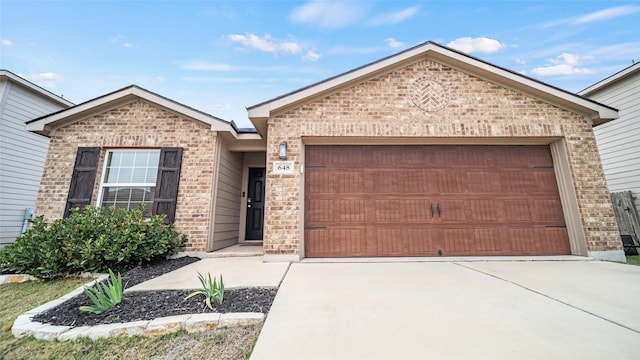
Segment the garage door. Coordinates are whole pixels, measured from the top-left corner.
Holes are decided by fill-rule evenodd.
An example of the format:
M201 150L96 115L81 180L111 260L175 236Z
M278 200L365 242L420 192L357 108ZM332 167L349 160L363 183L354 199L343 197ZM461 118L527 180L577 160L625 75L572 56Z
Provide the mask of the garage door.
M570 254L570 248L549 146L307 146L305 163L305 256L310 257L509 255L535 255Z

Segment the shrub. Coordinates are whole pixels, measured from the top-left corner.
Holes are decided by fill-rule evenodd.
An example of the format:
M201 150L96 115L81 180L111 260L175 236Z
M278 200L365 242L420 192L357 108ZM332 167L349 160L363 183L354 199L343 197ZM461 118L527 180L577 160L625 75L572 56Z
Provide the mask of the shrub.
M36 217L27 231L13 243L0 250L0 265L16 273L26 273L42 279L54 279L81 272L105 272L109 269L122 272L139 265L177 253L186 244L187 238L175 230L174 224L164 225L164 216L155 216L150 219L145 219L143 209L131 210L90 206L86 206L82 210L74 209L68 218L57 220L50 224L46 223L42 216Z
M106 283L98 283L92 288L84 286L85 293L94 304L90 306L82 306L78 309L82 311L91 312L95 314L100 314L108 310L115 305L121 303L123 296L123 288L121 274L115 275L109 268L110 281Z

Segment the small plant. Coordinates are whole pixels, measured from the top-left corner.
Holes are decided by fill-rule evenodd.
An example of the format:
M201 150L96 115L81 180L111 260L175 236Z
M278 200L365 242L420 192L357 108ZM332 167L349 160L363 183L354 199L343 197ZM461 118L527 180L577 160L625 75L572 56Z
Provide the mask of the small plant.
M217 302L218 304L222 304L224 296L224 287L223 278L221 274L220 277L219 282L214 277L213 281L209 272L206 280L203 275L198 272L198 278L202 285L202 289L195 291L187 296L184 300L186 300L194 296L199 295L205 295L205 303L207 307L213 310L212 302Z
M106 283L98 283L94 288L85 287L84 290L86 294L90 299L94 305L90 306L81 306L79 309L83 311L91 312L95 314L103 313L122 301L123 293L123 288L121 274L115 275L109 268L110 280Z

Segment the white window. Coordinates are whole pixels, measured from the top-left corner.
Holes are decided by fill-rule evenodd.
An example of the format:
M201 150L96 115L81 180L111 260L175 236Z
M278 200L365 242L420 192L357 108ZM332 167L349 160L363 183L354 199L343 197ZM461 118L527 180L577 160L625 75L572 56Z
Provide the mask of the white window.
M160 150L109 150L106 154L106 158L99 193L99 201L101 206L115 206L119 208L136 209L144 203L146 216L150 216L154 197L160 152Z

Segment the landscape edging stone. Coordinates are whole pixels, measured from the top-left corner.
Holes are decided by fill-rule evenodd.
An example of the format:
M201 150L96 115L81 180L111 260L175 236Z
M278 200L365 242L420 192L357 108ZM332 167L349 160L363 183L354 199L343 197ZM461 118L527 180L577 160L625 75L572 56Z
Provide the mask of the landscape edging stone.
M103 274L99 278L84 285L59 298L48 302L24 313L17 317L11 329L13 336L17 338L31 336L43 340L57 340L62 341L73 340L83 337L94 339L105 337L134 336L158 336L183 330L190 333L213 330L217 328L230 327L240 327L264 322L265 314L255 312L222 314L218 313L196 314L177 315L149 320L145 320L122 323L103 324L92 326L82 326L76 327L52 325L33 321L35 316L46 311L83 292L85 286L89 287L109 276Z

